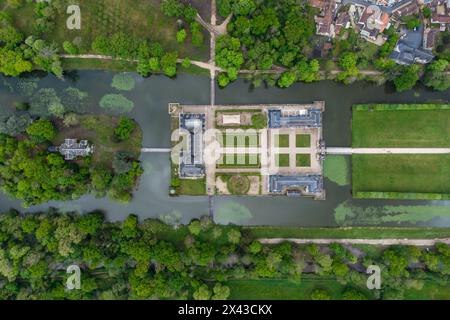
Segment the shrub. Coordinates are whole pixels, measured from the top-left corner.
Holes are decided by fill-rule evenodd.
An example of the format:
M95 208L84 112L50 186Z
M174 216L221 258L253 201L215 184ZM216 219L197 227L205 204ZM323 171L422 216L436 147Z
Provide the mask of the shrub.
M118 125L115 129L114 132L115 136L121 141L129 139L136 126L135 122L131 119L125 117L121 117Z
M34 122L29 126L27 127L26 132L31 136L35 138L46 140L52 140L56 136L57 132L54 126L51 121L43 119L41 119Z
M68 41L64 41L63 43L63 47L64 51L68 53L73 55L78 54L78 49L72 42Z
M181 30L176 33L176 39L178 43L183 43L185 40L187 36L186 30L184 29Z

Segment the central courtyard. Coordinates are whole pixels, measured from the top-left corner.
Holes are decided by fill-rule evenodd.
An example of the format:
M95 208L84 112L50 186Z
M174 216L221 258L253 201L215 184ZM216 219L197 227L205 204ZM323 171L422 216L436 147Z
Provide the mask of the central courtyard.
M169 113L172 118L172 140L173 144L172 155L172 178L180 179L179 185L195 185L204 184L204 192L209 195L270 195L311 196L317 199L324 199L325 195L323 187L323 161L325 153L324 143L322 135L322 115L325 108L323 101L317 101L310 104L264 105L191 105L169 104ZM178 194L177 189L170 192Z

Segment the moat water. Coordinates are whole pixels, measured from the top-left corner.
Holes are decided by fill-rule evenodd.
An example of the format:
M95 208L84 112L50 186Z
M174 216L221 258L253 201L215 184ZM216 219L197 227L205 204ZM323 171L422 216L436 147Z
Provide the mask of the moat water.
M347 225L355 224L376 225L384 223L383 217L395 214L402 216L397 220L405 225L450 226L450 201L355 200L351 195L351 185L341 186L325 178L326 200L318 201L306 198L268 197L216 197L215 205L217 222L232 222L247 225L313 226L337 226L336 213L345 211ZM356 103L419 103L450 100L450 92L433 92L424 88L420 88L402 93L394 93L389 87L360 82L350 85L343 85L330 81L324 81L312 84L297 84L287 89L269 88L264 87L253 89L242 79L224 89L216 91L216 104L308 103L315 100L324 100L326 104L324 116L324 136L327 146L340 147L351 146L351 106ZM0 211L15 208L22 211L34 212L53 207L66 211L86 212L96 210L103 210L110 220L120 220L132 212L143 218L152 217L184 222L208 213L208 197L169 197L170 170L168 154L143 154L141 158L145 171L131 203L121 204L105 199L97 199L92 196L85 196L77 200L65 202L52 202L26 209L22 208L20 202L0 193ZM210 81L206 76L180 75L174 80L161 76L153 76L147 79L136 76L136 88L123 94L135 102L135 107L129 115L138 121L143 130L143 147L170 148L169 116L166 109L169 102L179 102L185 104L209 104ZM89 93L93 112L103 112L97 105L103 94L116 92L110 85L114 73L99 71L78 71L72 73L64 82L50 75L42 76L39 81L39 88L54 88L59 91L69 86L78 88ZM14 88L18 79L1 77L0 82L0 111L5 112L14 102L23 100Z

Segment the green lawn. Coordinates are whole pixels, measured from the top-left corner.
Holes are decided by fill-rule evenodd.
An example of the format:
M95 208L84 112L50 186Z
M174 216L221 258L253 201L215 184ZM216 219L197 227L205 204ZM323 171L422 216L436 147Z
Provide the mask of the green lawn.
M289 167L290 165L290 161L289 154L277 154L276 157L276 166L279 167Z
M273 279L238 280L232 280L225 283L230 289L230 300L310 300L311 293L316 289L323 289L327 291L333 299L339 299L345 287L333 278L325 277L320 277L309 275L303 275L301 280Z
M311 155L309 154L296 154L296 166L299 167L310 167L311 165Z
M440 284L435 281L431 280L418 280L424 285L420 290L413 288L406 288L404 294L404 299L407 300L450 300L450 283L444 284Z
M299 148L307 148L311 146L311 136L308 134L297 134L296 137L296 147Z
M289 146L289 135L287 134L278 134L274 136L275 142L275 147L284 148L288 148Z
M205 195L206 193L206 182L205 178L201 178L203 179L180 179L179 194L184 195Z
M395 238L414 238L418 239L433 238L446 238L450 237L450 228L418 227L357 227L335 228L316 228L286 227L262 226L260 227L244 227L245 232L250 233L251 237L258 238L296 238L311 239L320 238L343 239L372 239Z
M310 300L311 293L318 288L324 290L329 294L332 299L337 300L342 299L342 293L346 290L347 286L339 282L333 277L311 275L309 274L303 274L301 280L274 279L230 280L225 283L230 289L230 295L229 299L234 300ZM404 289L404 300L450 300L450 284L440 284L435 280L409 280L419 284L419 288L408 287ZM374 299L373 293L369 290L365 288L358 288L357 290L363 292L368 299Z
M257 147L259 144L259 135L255 133L256 134L235 134L227 133L229 134L224 133L222 136L222 145L224 145L227 147Z
M222 155L217 164L217 168L234 168L245 167L256 168L260 167L260 156L255 154L228 154Z
M352 155L352 187L354 196L358 196L357 192L386 192L436 194L450 194L450 155ZM424 198L420 194L415 198Z
M450 147L450 112L449 105L382 105L368 106L355 105L353 110L352 129L352 147ZM434 110L429 109L434 106ZM388 108L392 108L391 112Z

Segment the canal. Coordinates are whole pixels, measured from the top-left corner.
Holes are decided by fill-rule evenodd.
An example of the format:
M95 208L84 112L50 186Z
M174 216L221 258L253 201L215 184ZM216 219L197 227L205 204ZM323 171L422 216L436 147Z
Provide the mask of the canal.
M338 184L326 178L325 183L326 201L317 201L306 198L264 197L217 197L215 204L217 222L250 225L310 226L367 225L393 224L407 225L450 226L450 201L352 200L350 183ZM361 82L346 86L329 80L310 84L296 84L287 89L269 88L253 88L244 80L239 80L224 89L216 91L216 104L308 103L315 100L324 100L326 104L324 119L324 136L327 146L340 147L351 146L351 106L356 103L414 103L449 100L449 92L434 92L421 88L402 93L394 93L387 87ZM90 196L85 196L77 200L65 202L53 202L25 209L21 207L20 202L0 193L0 210L5 211L12 207L22 211L33 212L53 207L65 211L86 211L103 210L110 220L120 220L131 213L144 217L162 218L169 222L185 222L208 213L208 197L168 197L170 177L169 154L143 154L141 159L145 172L131 202L126 205ZM135 103L135 107L128 115L138 121L143 130L143 147L170 148L169 116L166 109L169 102L179 102L185 104L209 104L209 78L200 76L180 75L175 80L158 75L146 79L136 76L136 86L134 90L123 94ZM91 111L96 113L103 112L97 105L103 94L116 92L110 85L114 73L99 71L75 71L64 82L49 74L39 77L38 88L55 88L58 92L70 86L88 92ZM17 92L17 79L0 77L0 116L8 114L15 102L27 100ZM347 174L350 175L350 158L345 158Z

